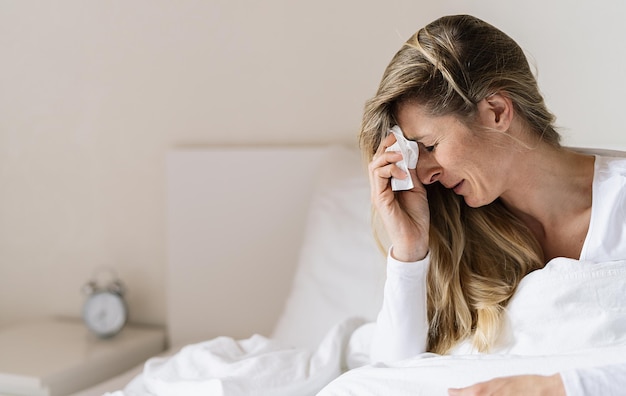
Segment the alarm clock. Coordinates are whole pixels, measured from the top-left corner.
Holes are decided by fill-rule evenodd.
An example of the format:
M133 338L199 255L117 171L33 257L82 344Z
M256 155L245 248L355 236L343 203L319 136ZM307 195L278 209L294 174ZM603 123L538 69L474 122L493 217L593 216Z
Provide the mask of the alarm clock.
M114 336L120 332L126 324L128 317L128 309L124 297L125 289L122 283L117 277L112 270L108 270L111 275L111 280L104 286L100 285L96 277L83 286L83 292L88 296L82 308L82 318L86 326L92 333L101 338L109 338Z

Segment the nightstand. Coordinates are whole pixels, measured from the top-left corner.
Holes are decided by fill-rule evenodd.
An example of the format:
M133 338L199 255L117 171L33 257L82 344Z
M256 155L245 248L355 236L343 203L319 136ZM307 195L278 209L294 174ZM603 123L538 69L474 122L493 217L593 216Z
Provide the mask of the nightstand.
M98 383L123 372L139 364L164 350L165 346L165 332L162 328L128 324L119 334L110 339L100 339L90 333L80 319L60 318L49 318L0 329L0 395L47 396L58 396L70 394Z

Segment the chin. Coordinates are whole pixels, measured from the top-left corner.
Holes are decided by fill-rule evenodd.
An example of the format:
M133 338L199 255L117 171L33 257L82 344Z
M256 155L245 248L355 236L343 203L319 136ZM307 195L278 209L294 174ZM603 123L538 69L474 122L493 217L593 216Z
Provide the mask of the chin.
M464 200L466 204L470 207L474 208L478 208L489 204L494 201L493 200L489 201L489 200L482 199L478 199L474 197L468 196L464 196Z

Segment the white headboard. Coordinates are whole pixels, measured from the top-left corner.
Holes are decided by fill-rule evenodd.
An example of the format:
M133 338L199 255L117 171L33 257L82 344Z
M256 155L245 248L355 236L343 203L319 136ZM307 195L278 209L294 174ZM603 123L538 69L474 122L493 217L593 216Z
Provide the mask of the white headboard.
M288 294L298 256L308 207L319 163L324 151L323 147L216 147L212 148L182 148L171 151L167 156L168 232L167 320L170 345L180 345L224 335L240 338L248 337L254 333L269 335L281 312Z

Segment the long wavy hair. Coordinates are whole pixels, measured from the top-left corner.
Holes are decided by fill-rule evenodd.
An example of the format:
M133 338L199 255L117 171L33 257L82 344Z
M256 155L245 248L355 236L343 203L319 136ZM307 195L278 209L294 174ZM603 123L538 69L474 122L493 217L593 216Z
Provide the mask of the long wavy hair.
M515 41L495 27L477 18L465 14L439 18L412 35L395 55L385 71L376 95L366 102L360 135L360 146L370 160L388 131L394 125L397 106L405 101L415 102L432 115L454 115L471 127L477 114L477 104L490 95L499 92L506 94L512 101L516 115L522 124L539 138L558 147L560 138L553 125L554 117L547 109L525 55ZM477 351L488 351L498 339L503 311L522 278L528 273L545 265L541 247L529 229L498 200L478 208L471 208L458 196L438 183L426 186L430 211L430 265L427 284L427 298L429 326L428 350L437 353L447 353L462 340L470 339Z

